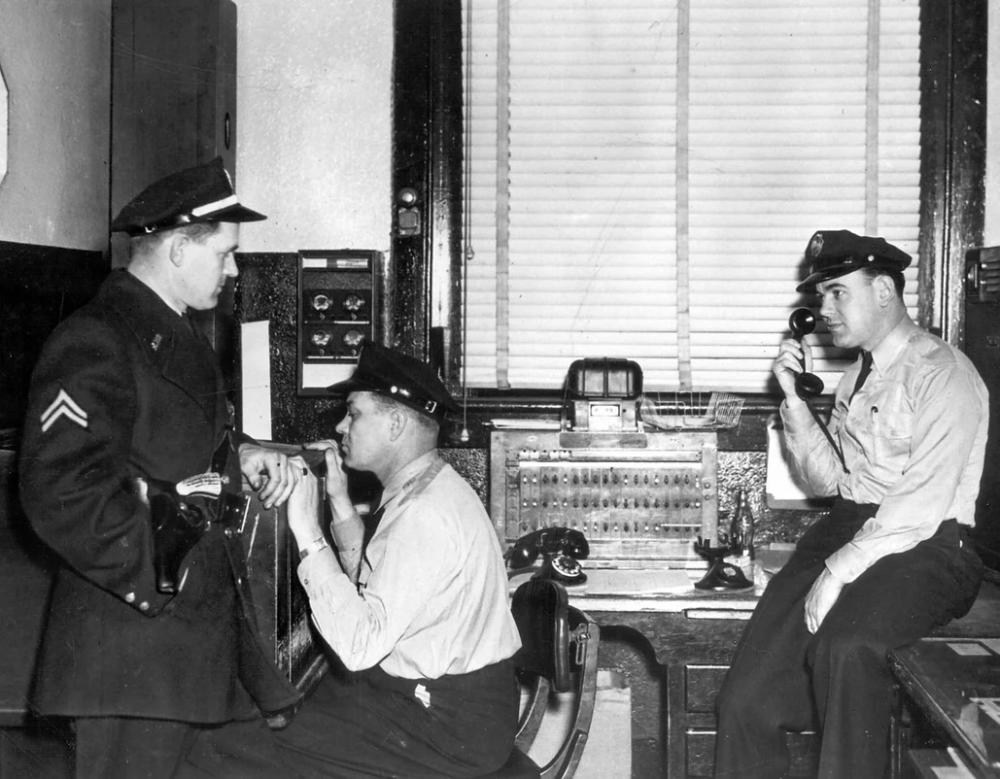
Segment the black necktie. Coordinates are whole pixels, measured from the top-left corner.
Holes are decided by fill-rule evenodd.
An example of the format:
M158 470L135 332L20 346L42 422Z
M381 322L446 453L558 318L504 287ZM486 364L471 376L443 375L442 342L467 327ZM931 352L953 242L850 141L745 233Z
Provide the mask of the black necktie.
M381 506L365 520L361 551L364 557L368 545L380 522L385 511L385 505Z
M852 399L864 384L871 371L873 360L871 352L867 351L861 351L861 367L850 399Z

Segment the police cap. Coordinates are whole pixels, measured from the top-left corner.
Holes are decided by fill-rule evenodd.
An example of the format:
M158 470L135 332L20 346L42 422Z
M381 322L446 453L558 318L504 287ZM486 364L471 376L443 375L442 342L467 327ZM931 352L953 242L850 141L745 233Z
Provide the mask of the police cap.
M151 184L122 209L111 225L111 232L125 232L131 235L141 235L197 223L218 222L243 222L264 220L265 216L240 204L235 193L231 178L225 168L221 157L217 157L210 162L174 173Z
M370 342L364 345L360 354L357 366L351 378L329 386L328 391L345 394L356 391L374 392L395 400L439 421L443 419L447 411L457 410L457 406L446 388L430 365L395 350Z
M911 263L910 255L890 244L881 237L860 236L846 230L825 230L814 233L807 246L805 256L809 264L809 274L797 287L797 292L812 291L819 282L839 277L866 267L900 272Z

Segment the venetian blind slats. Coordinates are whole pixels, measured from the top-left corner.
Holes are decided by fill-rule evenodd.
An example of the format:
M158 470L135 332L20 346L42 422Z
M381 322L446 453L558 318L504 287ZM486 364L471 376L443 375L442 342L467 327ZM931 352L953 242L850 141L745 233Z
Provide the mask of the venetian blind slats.
M510 46L510 325L511 385L516 386L559 386L571 361L582 356L622 355L635 359L659 381L670 381L676 344L675 275L672 253L676 217L674 213L675 81L674 31L662 36L662 27L674 28L673 11L653 2L627 9L601 2L563 3L539 0L511 5Z
M676 0L597 2L593 0L468 0L466 58L471 110L467 130L468 261L465 351L468 383L479 387L559 388L571 360L588 356L623 356L640 362L648 390L767 390L775 346L787 332L787 314L803 301L795 292L804 246L815 229L873 229L916 256L919 207L919 16L914 0L687 0L680 14ZM818 333L817 372L831 385L844 358ZM916 264L908 273L907 303L916 304Z

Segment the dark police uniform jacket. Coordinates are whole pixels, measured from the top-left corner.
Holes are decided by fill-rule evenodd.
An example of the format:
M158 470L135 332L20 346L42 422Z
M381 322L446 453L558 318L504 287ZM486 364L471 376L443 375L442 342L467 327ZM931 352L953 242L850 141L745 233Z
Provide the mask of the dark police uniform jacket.
M155 585L149 509L133 488L137 476L176 482L209 469L216 449L227 440L230 417L217 360L209 344L149 288L126 271L112 271L94 299L61 324L46 343L32 378L20 465L22 502L34 531L61 558L37 665L33 704L41 713L75 716L125 715L212 724L282 709L298 701L298 693L277 670L260 644L253 621L240 540L213 526L184 559L184 583L176 597L158 593ZM231 451L226 475L236 491L240 489L238 454Z

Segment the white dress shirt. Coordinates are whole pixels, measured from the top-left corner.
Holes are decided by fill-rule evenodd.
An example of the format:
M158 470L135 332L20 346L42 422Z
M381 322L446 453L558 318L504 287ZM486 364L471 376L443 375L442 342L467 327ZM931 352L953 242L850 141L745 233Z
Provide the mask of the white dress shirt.
M873 349L873 369L865 384L851 400L861 360L844 373L837 387L829 428L844 454L848 475L804 404L791 409L782 403L781 413L795 474L817 495L837 495L853 502L879 504L877 514L867 521L851 541L828 558L825 565L839 580L850 582L883 556L908 550L935 533L941 521L951 518L972 527L983 466L989 413L987 389L972 363L960 351L920 328L907 318Z
M474 671L512 656L520 646L519 634L510 612L505 567L497 534L477 494L435 451L416 459L384 485L382 504L386 510L363 556L357 588L344 573L333 551L328 548L304 558L297 571L308 595L315 624L326 641L351 671L378 666L391 675L407 678L431 678Z

